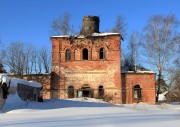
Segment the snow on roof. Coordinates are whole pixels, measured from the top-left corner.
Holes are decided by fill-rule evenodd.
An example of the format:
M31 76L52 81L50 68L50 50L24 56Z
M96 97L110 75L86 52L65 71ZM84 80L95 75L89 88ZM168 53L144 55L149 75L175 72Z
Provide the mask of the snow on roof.
M9 77L5 74L0 74L0 83L2 80L2 83L6 82L8 84L10 81L11 79L11 84L10 85L14 87L18 87L17 86L18 83L30 86L34 87L38 87L38 88L42 87L42 84L38 82L34 81L28 81L23 79L15 78L11 78Z
M119 35L121 34L117 33L110 33L104 32L106 33L94 33L88 36L96 37L105 36ZM84 38L87 36L81 35L77 35L73 36L67 35L61 35L59 36L52 36L50 37L59 38L68 38L72 37L79 38Z
M0 82L4 83L5 81L6 83L7 85L10 81L10 78L5 74L0 74Z
M19 83L22 84L29 85L29 82L27 80L16 78L11 78L11 86L16 87L17 87L18 82Z
M29 81L30 85L30 86L34 87L38 87L38 88L42 87L42 84L38 82L34 81Z
M118 33L93 33L92 36L103 36L116 35L121 35Z
M52 36L50 37L54 37L57 38L55 37L64 38L70 38L72 36L68 35L62 35L58 36Z
M15 78L11 78L11 86L17 87L17 85L18 83L30 86L39 88L42 87L42 84L35 81L29 81L22 79Z
M156 73L152 71L125 71L123 72L122 70L122 73L134 73L138 74L145 73L150 73L148 74L152 73Z
M135 72L135 67L134 66L130 67L126 66L121 66L121 72L124 73L156 73L145 68L140 66L136 66L136 70Z
M39 88L42 87L42 84L35 81L28 81L23 79L13 78L11 80L11 86L17 87L17 85L18 83L23 84L29 86L35 87Z

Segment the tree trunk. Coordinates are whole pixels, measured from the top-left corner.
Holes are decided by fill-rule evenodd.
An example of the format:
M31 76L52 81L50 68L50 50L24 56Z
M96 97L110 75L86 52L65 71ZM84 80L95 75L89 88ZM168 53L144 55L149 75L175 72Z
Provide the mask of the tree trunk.
M158 78L158 82L157 86L158 88L157 89L156 102L158 102L160 89L161 84L161 80L162 76L161 73L163 72L159 71Z

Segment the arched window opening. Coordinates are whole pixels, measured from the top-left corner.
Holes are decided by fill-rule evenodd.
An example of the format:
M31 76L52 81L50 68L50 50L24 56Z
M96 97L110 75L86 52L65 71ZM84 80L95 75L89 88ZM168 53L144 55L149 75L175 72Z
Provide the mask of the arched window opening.
M99 99L103 99L104 97L104 89L102 85L100 87L99 85L98 92L98 97Z
M68 98L74 98L74 87L73 86L69 86L68 89Z
M88 60L88 51L85 47L85 49L83 49L83 60Z
M101 48L99 54L99 58L101 59L105 59L105 49L103 48Z
M68 61L72 60L71 59L71 52L68 48L66 51L66 53L65 60Z
M83 86L81 89L82 89L82 97L93 97L93 90L89 87L90 86L86 84L84 85Z
M142 101L142 93L140 85L135 85L134 88L134 100L140 101L141 99Z

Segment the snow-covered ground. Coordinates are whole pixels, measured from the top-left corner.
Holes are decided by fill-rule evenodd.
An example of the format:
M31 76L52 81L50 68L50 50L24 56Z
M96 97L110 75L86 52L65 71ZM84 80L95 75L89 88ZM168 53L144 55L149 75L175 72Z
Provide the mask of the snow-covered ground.
M79 98L66 100L52 99L46 100L42 103L43 102L22 101L17 94L16 89L15 92L10 94L0 114L0 127L122 127L120 126L127 127L151 127L155 126L160 127L180 127L180 104L171 104L153 105L143 104L145 103L126 105L115 105L104 102L104 101L91 98ZM41 87L41 84L33 81L29 82L25 80L17 79L11 79L11 87L17 88L17 83L21 83L36 87ZM7 77L3 75L0 81L6 81Z
M13 95L9 95L5 105L0 116L0 127L151 127L155 126L160 127L180 127L180 105L176 104L177 105L162 104L164 105L151 105L140 103L142 104L120 105L113 105L99 100L87 98L74 99L68 100L64 100L54 99L46 100L45 99L43 103L39 102L26 101L28 102L21 101L17 94Z

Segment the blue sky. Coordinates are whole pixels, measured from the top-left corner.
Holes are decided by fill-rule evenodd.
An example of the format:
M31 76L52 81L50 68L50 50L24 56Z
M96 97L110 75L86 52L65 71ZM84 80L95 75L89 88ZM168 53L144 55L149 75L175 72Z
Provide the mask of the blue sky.
M93 15L100 16L100 31L105 31L112 28L115 22L116 16L120 15L124 16L128 25L128 32L135 31L142 31L142 29L145 25L149 17L156 14L164 14L162 15L171 14L175 14L180 21L180 0L0 0L0 37L2 42L7 45L12 41L16 41L20 40L24 42L29 44L33 44L34 46L41 47L45 45L51 48L50 38L50 34L49 32L51 23L53 19L64 14L66 12L71 13L71 22L74 26L76 31L79 31L79 27L81 26L83 16L89 15ZM122 47L128 41L124 41Z

